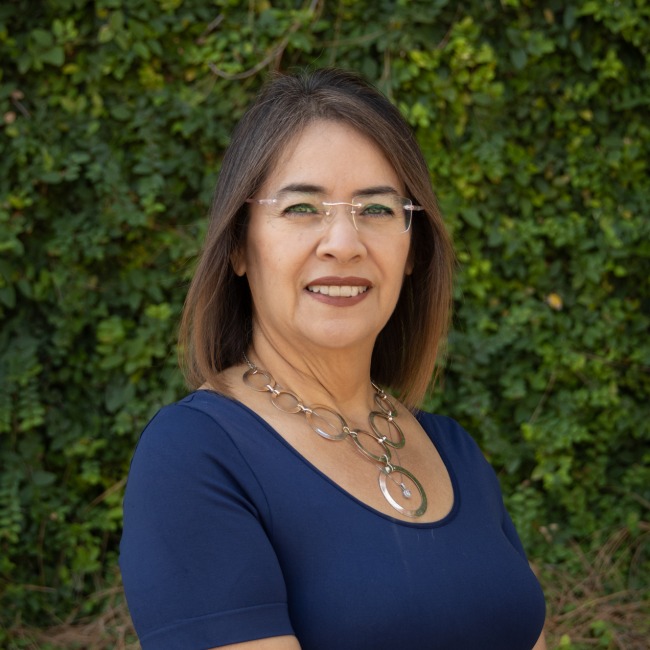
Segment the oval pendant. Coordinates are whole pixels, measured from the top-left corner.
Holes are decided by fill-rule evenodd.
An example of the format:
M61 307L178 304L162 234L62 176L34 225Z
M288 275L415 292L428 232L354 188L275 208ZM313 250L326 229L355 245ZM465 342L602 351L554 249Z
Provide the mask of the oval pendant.
M393 466L393 470L389 471L385 468L380 469L379 478L379 486L384 497L393 508L405 516L412 517L420 517L426 512L427 506L427 498L422 486L415 476L407 470L399 466ZM391 494L388 488L389 473L398 473L406 477L415 485L420 496L421 502L419 507L414 509L405 508L398 503ZM406 498L410 499L412 495L408 489L404 486L402 480L402 485L397 484Z

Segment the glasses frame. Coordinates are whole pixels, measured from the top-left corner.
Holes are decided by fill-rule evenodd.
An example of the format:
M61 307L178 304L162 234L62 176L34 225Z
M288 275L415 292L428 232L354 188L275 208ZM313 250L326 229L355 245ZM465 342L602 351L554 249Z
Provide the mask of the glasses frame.
M345 205L350 207L349 215L352 219L352 223L356 231L361 233L370 232L359 228L355 218L356 213L355 208L360 207L364 204L353 201L363 198L363 195L352 197L352 202L342 201L314 201L315 204L319 203L328 208L336 207ZM397 196L394 197L408 203L407 205L402 205L403 209L408 211L408 224L405 230L394 233L386 233L386 235L393 234L403 234L409 232L411 228L413 212L418 211L423 211L425 207L413 204L412 200L405 197ZM264 205L272 205L278 203L278 198L259 199L249 198L245 203ZM327 209L324 214L327 218L327 222L331 221L333 210ZM324 225L316 231L317 232L324 230ZM321 223L325 224L326 220L324 218Z

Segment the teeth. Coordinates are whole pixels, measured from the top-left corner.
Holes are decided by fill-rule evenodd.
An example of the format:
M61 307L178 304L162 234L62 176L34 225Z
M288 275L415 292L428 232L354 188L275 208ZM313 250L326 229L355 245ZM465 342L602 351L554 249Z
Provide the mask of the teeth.
M312 285L307 287L310 292L319 293L333 297L353 297L365 292L368 290L368 286L350 286L330 285L332 286L324 285Z

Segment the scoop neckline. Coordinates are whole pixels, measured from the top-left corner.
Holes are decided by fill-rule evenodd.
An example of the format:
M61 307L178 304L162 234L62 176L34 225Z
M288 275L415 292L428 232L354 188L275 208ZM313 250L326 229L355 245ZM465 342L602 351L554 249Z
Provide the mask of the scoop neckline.
M289 451L312 471L347 498L363 508L368 512L392 523L415 528L439 528L451 523L458 513L460 507L461 497L460 490L456 475L438 431L435 426L427 426L431 424L424 421L426 416L437 417L418 408L414 416L438 452L450 479L453 495L452 505L448 513L442 518L432 522L407 521L393 517L376 509L363 501L348 491L317 467L307 458L294 447L271 425L255 411L239 400L210 389L197 389L186 397L207 393L216 398L225 400L254 418L267 430ZM236 438L231 437L236 445Z

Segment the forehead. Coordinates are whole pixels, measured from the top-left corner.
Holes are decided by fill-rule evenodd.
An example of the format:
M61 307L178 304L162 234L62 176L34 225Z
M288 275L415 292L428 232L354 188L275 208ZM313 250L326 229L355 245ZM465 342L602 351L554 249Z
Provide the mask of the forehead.
M326 193L338 193L342 196L367 187L390 186L400 193L404 191L403 183L393 167L377 143L364 134L345 123L327 120L319 120L309 124L283 148L262 187L262 192L275 192L287 185L299 183L316 185L323 188Z

